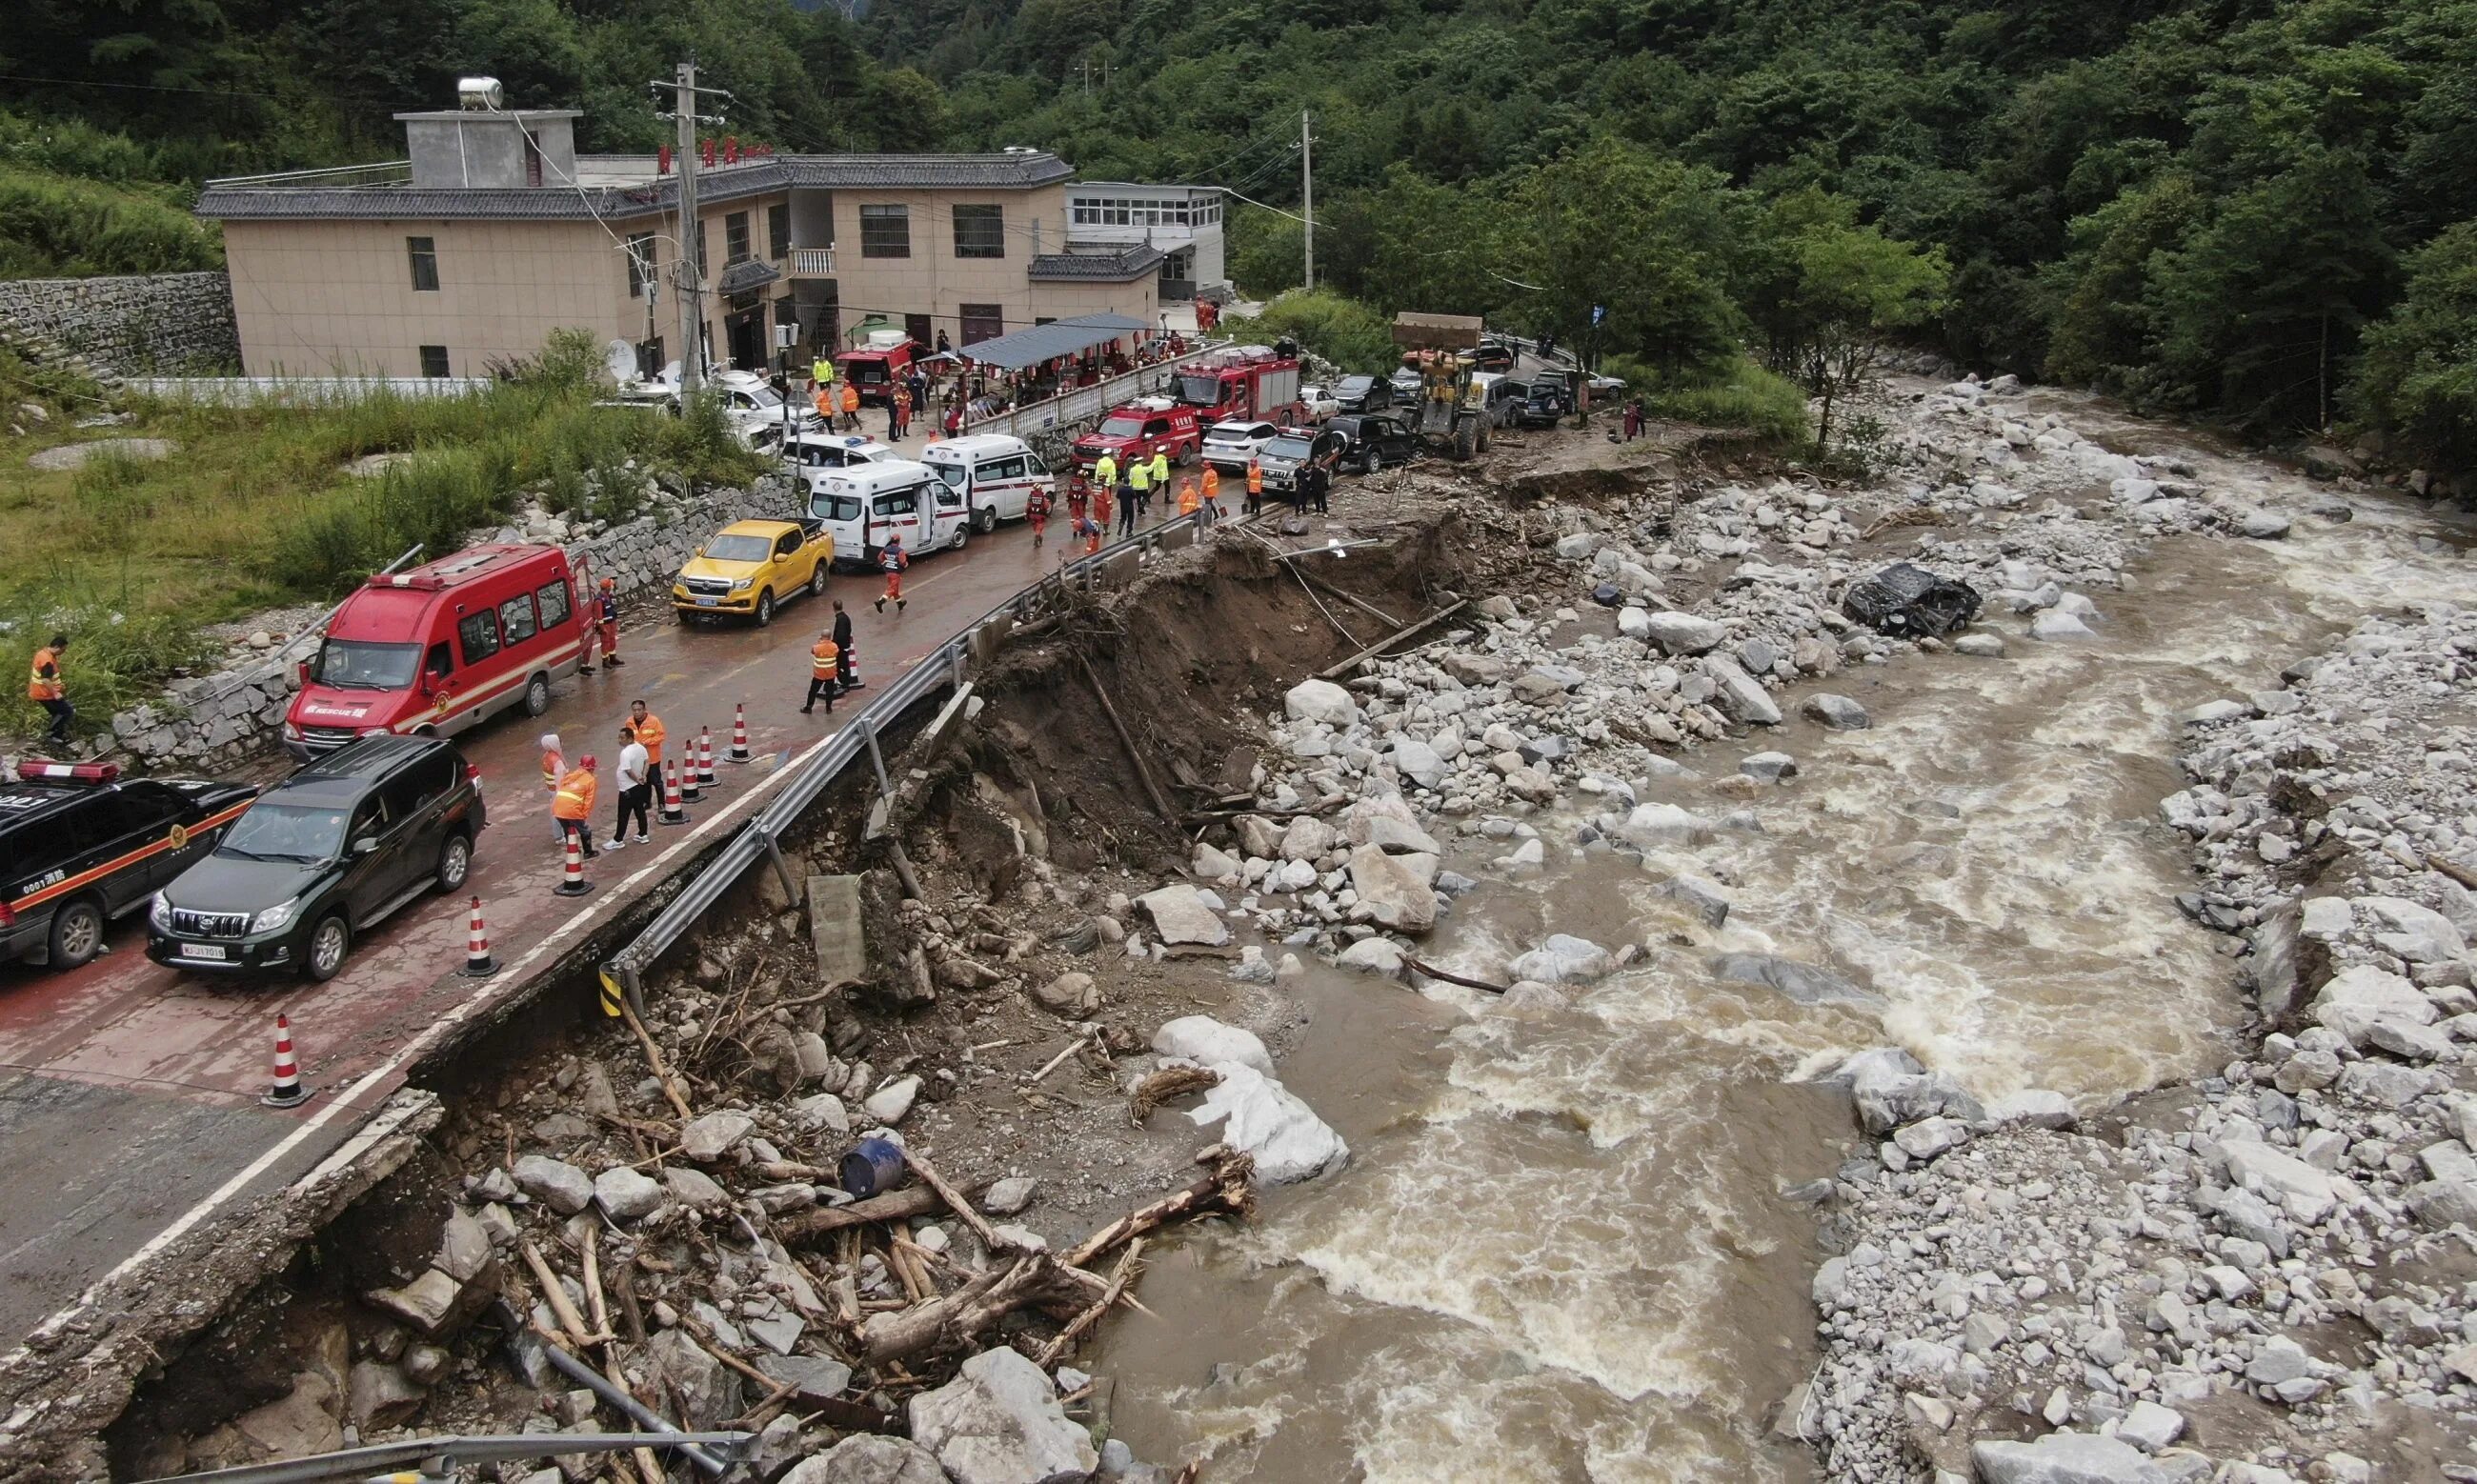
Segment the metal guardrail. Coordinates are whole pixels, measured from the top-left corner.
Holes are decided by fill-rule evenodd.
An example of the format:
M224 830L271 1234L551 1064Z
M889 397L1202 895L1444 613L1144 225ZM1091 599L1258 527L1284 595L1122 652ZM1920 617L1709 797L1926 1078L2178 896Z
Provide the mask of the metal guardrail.
M288 188L406 185L412 179L412 161L407 159L350 165L322 167L209 179L203 183L204 187Z
M382 394L417 398L473 396L494 384L490 378L424 378L309 374L298 376L219 377L137 377L124 379L124 388L145 396L222 407L290 407L340 405Z
M906 712L942 691L963 686L975 635L994 621L1023 621L1069 589L1088 589L1102 571L1125 556L1190 544L1208 526L1201 511L1175 517L1083 557L1074 558L976 618L868 703L849 724L800 765L800 771L738 831L717 855L639 933L600 967L605 989L623 992L631 1008L642 1015L642 975L752 866L768 859L795 899L800 889L779 849L779 839L824 791L863 755L868 758L882 798L894 791L879 737Z

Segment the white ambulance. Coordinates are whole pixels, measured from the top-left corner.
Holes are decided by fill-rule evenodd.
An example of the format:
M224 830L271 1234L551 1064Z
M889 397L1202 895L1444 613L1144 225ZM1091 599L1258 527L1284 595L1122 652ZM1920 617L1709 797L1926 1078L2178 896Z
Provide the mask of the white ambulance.
M878 554L890 537L900 535L905 551L915 556L942 549L963 550L972 530L964 496L925 464L906 459L884 459L819 472L810 486L808 509L833 534L838 563L874 569Z
M945 484L963 494L974 529L984 534L994 531L1000 520L1024 520L1032 491L1050 486L1053 478L1041 459L1023 439L1002 434L971 434L929 445L921 457Z

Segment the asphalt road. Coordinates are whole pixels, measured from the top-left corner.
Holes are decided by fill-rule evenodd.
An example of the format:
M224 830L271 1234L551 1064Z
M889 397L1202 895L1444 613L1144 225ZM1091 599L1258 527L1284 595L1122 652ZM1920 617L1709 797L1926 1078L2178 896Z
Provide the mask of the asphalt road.
M469 908L464 897L420 899L357 943L343 973L323 986L290 979L251 982L191 977L144 958L142 918L116 924L106 954L73 974L19 965L0 967L0 1346L14 1346L39 1322L166 1233L274 1190L314 1166L402 1083L427 1031L514 991L529 967L547 967L564 942L665 878L681 858L715 837L718 812L854 715L867 689L830 714L802 715L812 644L832 616L823 599L789 606L768 630L640 620L621 632L622 668L563 681L544 719L510 713L456 739L483 775L490 820L475 853L469 890L483 898L493 952L514 970L482 980L463 978ZM668 727L673 754L702 728L713 730L720 786L688 811L716 829L654 829L652 845L605 854L587 868L595 891L578 900L554 895L562 866L538 770L538 734L559 730L572 758L591 750L611 768L630 701L642 697ZM829 591L852 611L860 678L881 687L1060 559L1063 531L1053 523L1049 544L1038 554L1021 525L971 540L965 551L917 557L906 578L907 611L872 611L878 580L839 575ZM278 1011L288 1014L311 1103L286 1112L263 1108ZM756 762L738 767L724 760L736 704L745 704ZM597 839L616 810L608 785L597 808Z

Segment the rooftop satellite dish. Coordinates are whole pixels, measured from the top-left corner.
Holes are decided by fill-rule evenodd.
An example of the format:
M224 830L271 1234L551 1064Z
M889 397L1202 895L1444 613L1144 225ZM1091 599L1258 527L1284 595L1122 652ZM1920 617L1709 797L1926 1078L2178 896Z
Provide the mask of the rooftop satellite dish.
M676 389L680 383L681 372L681 362L675 359L665 364L657 380L666 386Z
M605 367L613 383L624 384L634 379L637 373L637 358L634 348L624 339L613 338L605 347Z

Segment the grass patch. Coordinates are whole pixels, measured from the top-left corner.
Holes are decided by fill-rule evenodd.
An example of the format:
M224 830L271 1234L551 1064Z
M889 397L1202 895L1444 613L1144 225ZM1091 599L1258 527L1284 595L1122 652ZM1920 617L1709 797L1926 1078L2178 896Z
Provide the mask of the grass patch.
M1603 366L1604 373L1625 379L1629 394L1640 394L1650 414L1714 429L1743 429L1774 444L1792 445L1811 439L1806 396L1795 384L1742 357L1714 379L1688 382L1670 382L1647 365L1624 357L1610 357Z
M107 720L114 694L102 667L125 653L134 681L154 680L195 657L194 629L277 606L336 598L416 542L433 557L460 549L470 531L498 524L515 513L527 488L548 488L547 503L576 518L631 519L643 475L654 473L698 482L742 482L769 466L740 448L715 411L675 419L637 408L593 407L590 383L529 361L515 380L466 395L422 399L381 391L325 408L133 402L131 422L106 430L75 430L66 414L0 452L0 630L13 665L57 628L73 634L72 700L93 720ZM155 462L99 455L75 470L38 471L28 460L38 449L105 436L169 438L178 448ZM39 382L0 362L0 392L23 386L30 397L80 415L94 410L88 389ZM375 479L349 473L351 461L378 452L407 455ZM20 732L34 712L16 684L7 730Z
M188 214L185 188L134 182L109 183L63 176L0 160L0 279L139 274L220 268L224 256L217 232Z

